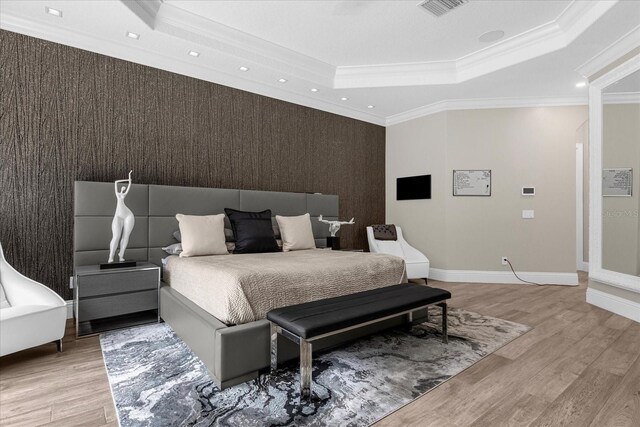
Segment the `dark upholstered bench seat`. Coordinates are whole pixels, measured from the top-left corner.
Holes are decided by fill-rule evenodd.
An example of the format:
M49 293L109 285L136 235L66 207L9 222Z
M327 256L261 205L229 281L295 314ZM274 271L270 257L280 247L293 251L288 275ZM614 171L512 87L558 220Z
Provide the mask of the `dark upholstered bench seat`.
M416 284L400 284L382 288L275 309L268 312L267 318L271 323L271 368L273 373L277 367L277 338L279 333L300 345L301 383L301 398L310 396L312 341L345 331L400 315L406 315L410 324L412 320L412 312L436 303L442 308L442 318L443 340L447 343L447 307L445 301L452 297L449 291Z
M338 297L331 298L275 309L268 312L267 319L301 338L310 339L324 334L364 323L401 312L418 308L452 298L449 291L415 284L400 284Z

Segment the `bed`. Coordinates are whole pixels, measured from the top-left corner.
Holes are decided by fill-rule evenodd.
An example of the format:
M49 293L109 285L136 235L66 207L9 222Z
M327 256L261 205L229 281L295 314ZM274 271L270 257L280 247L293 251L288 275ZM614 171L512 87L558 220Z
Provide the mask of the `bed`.
M265 315L272 308L401 283L406 279L404 261L398 258L381 254L347 252L317 249L287 253L224 255L188 258L168 257L160 294L160 315L203 362L220 388L231 386L257 377L260 371L269 367L270 327ZM320 223L316 218L338 219L338 196L331 195L149 185L133 185L126 202L137 218L126 255L128 259L147 261L160 265L167 256L161 248L176 242L172 233L179 228L174 214L202 215L222 213L225 208L253 211L271 209L273 215L293 216L310 213L316 246L323 247L329 233L327 224ZM115 207L112 183L86 182L75 182L74 264L78 266L104 262L108 254L111 220ZM392 320L328 338L314 346L318 350L386 328L401 325L402 319ZM278 349L279 362L298 358L298 347L282 339Z
M336 251L324 249L314 249L289 252L206 256L186 258L171 256L166 263L164 280L172 288L227 325L242 324L264 319L268 311L276 308L374 289L402 282L405 277L404 261L400 258L382 254Z

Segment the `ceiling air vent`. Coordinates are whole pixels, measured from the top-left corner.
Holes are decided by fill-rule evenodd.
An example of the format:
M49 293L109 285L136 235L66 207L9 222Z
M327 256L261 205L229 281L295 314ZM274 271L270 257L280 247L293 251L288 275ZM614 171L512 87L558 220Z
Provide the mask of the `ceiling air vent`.
M468 2L468 0L428 0L419 4L420 7L431 13L437 17L439 17L456 8Z

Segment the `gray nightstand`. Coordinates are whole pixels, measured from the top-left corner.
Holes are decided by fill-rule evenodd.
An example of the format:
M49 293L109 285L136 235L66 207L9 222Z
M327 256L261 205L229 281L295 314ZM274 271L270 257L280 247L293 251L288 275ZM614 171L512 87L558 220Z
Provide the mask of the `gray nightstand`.
M74 304L77 336L86 336L109 330L127 327L147 323L160 321L158 308L160 279L160 268L153 264L140 261L136 267L101 270L98 265L76 267L75 271Z

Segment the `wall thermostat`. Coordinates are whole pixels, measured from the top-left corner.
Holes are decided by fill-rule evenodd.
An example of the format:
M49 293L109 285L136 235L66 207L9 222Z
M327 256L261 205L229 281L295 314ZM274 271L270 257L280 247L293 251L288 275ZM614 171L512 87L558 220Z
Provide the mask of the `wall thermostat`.
M534 196L535 194L535 187L522 187L522 196Z

